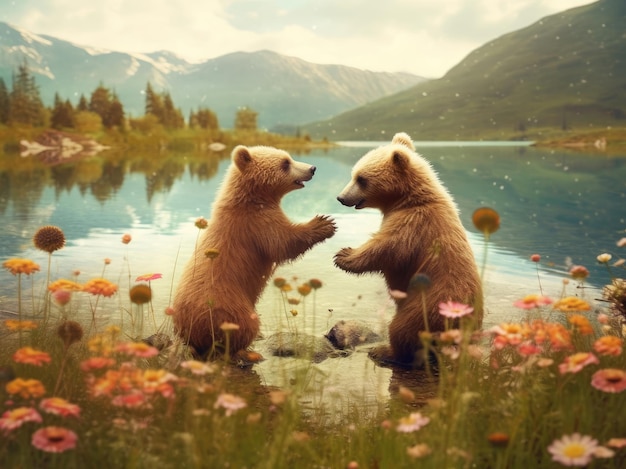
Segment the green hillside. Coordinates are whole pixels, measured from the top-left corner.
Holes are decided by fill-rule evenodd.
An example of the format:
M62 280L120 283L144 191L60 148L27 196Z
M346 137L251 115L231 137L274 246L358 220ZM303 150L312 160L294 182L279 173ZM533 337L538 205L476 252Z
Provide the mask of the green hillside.
M418 140L539 139L560 131L581 132L606 127L626 126L626 0L601 0L592 4L572 9L545 18L528 27L497 38L472 52L442 78L417 85L405 91L339 115L332 119L307 125L306 130L315 138L327 137L332 140L386 140L399 130L406 131Z

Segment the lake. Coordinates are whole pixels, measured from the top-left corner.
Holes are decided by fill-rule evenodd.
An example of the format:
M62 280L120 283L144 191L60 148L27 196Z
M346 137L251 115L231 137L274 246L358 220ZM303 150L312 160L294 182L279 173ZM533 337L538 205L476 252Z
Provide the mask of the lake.
M137 275L160 272L163 278L152 281L155 320L146 319L144 336L169 319L163 314L184 264L195 247L198 231L193 222L201 215L209 219L212 200L229 162L229 151L145 155L110 151L68 164L46 165L34 157L22 158L18 155L0 155L0 258L23 257L37 261L43 270L23 283L26 299L42 291L49 257L33 248L31 239L38 227L49 224L62 228L68 244L52 256L51 279L72 278L73 271L80 271L79 282L102 275L105 257L111 259L104 276L120 284L118 298L100 301L99 321L117 320L122 305L128 305L127 288ZM626 235L626 157L536 148L523 144L415 142L419 152L430 160L456 201L480 266L484 261L485 243L470 221L473 210L486 205L499 211L502 226L489 240L484 278L487 310L485 326L523 317L512 305L514 300L539 291L537 265L528 260L531 254L540 253L539 274L544 295L559 297L569 264L583 264L591 271L587 291L568 284L566 293L598 298L598 288L610 281L607 268L597 263L596 255L607 252L618 258L617 240ZM278 290L270 283L258 306L264 336L288 328L320 336L340 319L359 319L381 331L393 312L382 278L375 276L352 276L334 267L331 258L340 247L360 245L380 225L380 214L370 209L359 211L342 206L335 198L348 181L352 165L376 143L347 142L339 147L292 153L293 157L317 166L317 173L304 189L287 194L282 207L294 221L306 221L316 214L330 214L339 226L336 235L295 262L279 268L276 273L297 285L314 277L324 282L313 303L311 297L296 307L298 316L287 315ZM389 392L392 371L376 367L358 352L347 358L330 359L314 367L316 376L328 383L327 393L342 393L353 384L354 375L344 370L355 369L371 383L358 398L375 406L381 396ZM302 360L282 358L263 362L253 368L263 383L280 385L291 381L301 370ZM6 316L16 311L16 279L3 269L0 273L0 308ZM87 298L74 307L74 314L91 318ZM132 234L131 244L123 245L120 239L124 233Z

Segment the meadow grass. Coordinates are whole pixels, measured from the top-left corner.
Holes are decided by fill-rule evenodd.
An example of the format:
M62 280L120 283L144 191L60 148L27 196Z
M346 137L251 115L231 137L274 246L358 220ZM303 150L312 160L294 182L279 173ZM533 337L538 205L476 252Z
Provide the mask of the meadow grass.
M442 333L430 348L435 359L426 370L401 371L408 375L421 375L431 394L399 385L377 409L364 409L356 393L347 393L342 406L332 406L332 416L323 408L328 401L322 381L315 409L302 401L314 373L313 366L303 366L290 386L279 388L264 385L253 368L226 361L200 362L172 335L171 319L168 315L156 329L165 339L151 345L143 341L144 325L153 323L149 283L153 275L140 276L146 287L133 291L130 273L128 295L124 297L103 267L102 277L82 284L73 279L47 280L42 293L24 288L36 275L48 277L49 273L28 259L5 259L2 266L16 275L18 314L0 323L0 467L13 468L380 468L546 468L568 466L619 468L626 465L626 360L623 350L626 285L618 274L623 272L623 261L602 253L597 259L612 272L613 284L605 289L604 301L593 305L585 293L585 267L577 266L564 276L563 293L556 299L533 293L515 303L526 318L475 333L470 309L458 304L442 308L441 314L456 316L461 326ZM290 303L285 279L273 279L281 295L276 308L291 330L297 327L291 320L296 305L303 314L315 315L315 294L322 281L314 280L293 289L301 296ZM107 311L109 320L101 320L102 310ZM491 224L481 229L494 230Z

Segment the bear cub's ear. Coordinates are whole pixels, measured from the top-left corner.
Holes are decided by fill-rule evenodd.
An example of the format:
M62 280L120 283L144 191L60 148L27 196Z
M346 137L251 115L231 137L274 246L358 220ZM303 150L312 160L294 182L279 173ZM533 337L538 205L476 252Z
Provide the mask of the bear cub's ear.
M415 151L415 148L411 138L408 134L407 134L403 132L395 134L392 140L392 144L399 144L404 146L408 148L412 151Z
M247 147L240 145L233 150L232 155L232 160L240 171L243 171L248 164L252 161L252 156L249 151Z

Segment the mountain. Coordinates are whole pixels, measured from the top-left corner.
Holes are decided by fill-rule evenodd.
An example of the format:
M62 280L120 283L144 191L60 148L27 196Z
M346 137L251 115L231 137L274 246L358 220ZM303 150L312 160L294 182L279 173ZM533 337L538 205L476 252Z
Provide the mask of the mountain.
M405 131L418 140L533 139L550 130L602 128L626 125L626 0L601 0L595 3L549 16L525 28L502 36L473 51L442 78L426 82L324 121L317 122L303 127L314 137L326 136L334 140L386 140L399 130Z
M128 115L137 116L143 115L145 102L144 93L148 80L156 91L168 91L177 107L181 108L185 116L192 109L197 110L199 106L206 107L217 113L221 127L228 128L232 126L237 108L247 106L258 112L259 127L270 128L283 125L292 126L329 117L407 88L426 79L412 74L371 72L341 65L321 65L267 51L248 53L236 52L195 64L190 63L170 52L160 51L143 54L133 54L89 48L44 35L37 35L0 21L0 75L10 89L12 75L25 60L39 87L44 104L51 106L55 92L76 104L82 93L88 98L93 90L101 84L117 93Z

